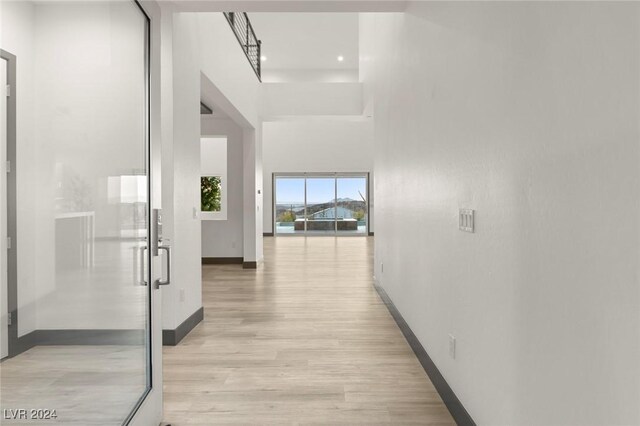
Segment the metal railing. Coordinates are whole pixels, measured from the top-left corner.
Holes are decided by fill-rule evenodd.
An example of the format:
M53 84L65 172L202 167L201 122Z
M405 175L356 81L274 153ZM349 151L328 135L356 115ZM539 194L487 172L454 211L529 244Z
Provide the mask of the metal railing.
M236 12L224 12L224 15L229 23L245 54L260 81L261 81L261 41L257 39L255 33L248 16L245 12L238 13Z

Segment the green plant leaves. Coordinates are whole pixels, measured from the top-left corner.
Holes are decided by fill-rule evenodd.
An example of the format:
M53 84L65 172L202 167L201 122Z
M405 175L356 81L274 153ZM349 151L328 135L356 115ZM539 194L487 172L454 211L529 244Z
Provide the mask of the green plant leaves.
M206 212L217 212L221 211L221 178L216 176L209 176L205 177L201 177L201 211Z

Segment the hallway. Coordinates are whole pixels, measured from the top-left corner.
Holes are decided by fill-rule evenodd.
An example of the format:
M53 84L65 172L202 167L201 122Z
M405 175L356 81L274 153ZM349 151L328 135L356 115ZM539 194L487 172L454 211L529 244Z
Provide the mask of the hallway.
M265 264L257 270L243 270L240 265L203 265L203 289L204 321L176 347L164 347L164 397L165 421L173 425L252 424L454 424L450 415L394 321L374 289L372 276L373 238L343 237L282 237L264 239Z

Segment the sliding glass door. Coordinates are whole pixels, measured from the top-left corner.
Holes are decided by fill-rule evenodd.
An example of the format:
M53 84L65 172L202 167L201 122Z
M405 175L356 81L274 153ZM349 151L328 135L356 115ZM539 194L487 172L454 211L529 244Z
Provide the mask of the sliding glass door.
M274 210L275 218L275 232L279 234L293 234L305 232L305 224L304 220L305 214L305 178L283 176L275 181L275 191L279 197Z
M279 235L293 235L297 234L310 235L367 235L369 210L368 199L368 174L362 173L333 173L327 174L316 173L312 174L274 174L274 234Z
M366 234L368 225L367 177L358 176L352 177L340 177L336 179L336 219L337 232L341 234L357 233Z
M307 234L331 234L335 233L336 223L335 186L336 178L316 177L306 178L306 213L305 218Z

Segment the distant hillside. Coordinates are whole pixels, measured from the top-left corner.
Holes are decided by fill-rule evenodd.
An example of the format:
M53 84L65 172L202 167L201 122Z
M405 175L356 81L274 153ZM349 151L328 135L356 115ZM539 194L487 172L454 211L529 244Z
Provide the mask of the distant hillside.
M337 206L346 208L353 211L366 210L366 203L351 199L348 198L344 199L338 199ZM334 207L334 203L332 200L331 202L321 203L307 206L307 214L311 215L319 211Z
M337 205L355 212L362 210L366 212L366 203L362 201L354 200L350 198L337 198ZM276 217L287 211L293 211L296 215L296 217L301 217L304 215L303 206L299 204L283 204L276 204ZM311 215L315 213L335 206L334 201L330 201L328 202L320 203L309 205L307 207L307 214Z

